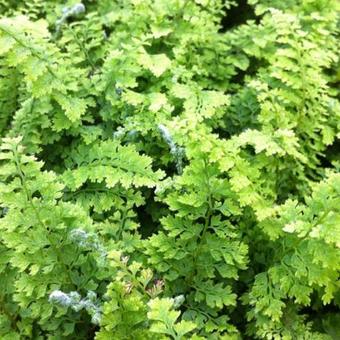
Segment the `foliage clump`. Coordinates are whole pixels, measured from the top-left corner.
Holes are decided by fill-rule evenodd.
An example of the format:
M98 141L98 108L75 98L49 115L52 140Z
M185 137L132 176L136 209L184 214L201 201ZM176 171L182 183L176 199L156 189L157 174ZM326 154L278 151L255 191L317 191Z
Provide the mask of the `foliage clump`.
M98 1L48 0L0 1L0 338L5 340L26 339L153 339L340 339L340 176L339 139L340 135L339 70L339 3L335 0L282 1L274 0L223 1L215 0L104 0Z

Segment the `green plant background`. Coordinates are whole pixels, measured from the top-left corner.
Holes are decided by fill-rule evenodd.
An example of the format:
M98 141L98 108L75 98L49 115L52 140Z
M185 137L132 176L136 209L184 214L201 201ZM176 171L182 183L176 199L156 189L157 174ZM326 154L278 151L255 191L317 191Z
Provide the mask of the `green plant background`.
M5 340L28 339L137 339L340 339L340 185L339 20L340 6L337 0L237 0L88 0L83 2L54 0L0 0L0 338Z

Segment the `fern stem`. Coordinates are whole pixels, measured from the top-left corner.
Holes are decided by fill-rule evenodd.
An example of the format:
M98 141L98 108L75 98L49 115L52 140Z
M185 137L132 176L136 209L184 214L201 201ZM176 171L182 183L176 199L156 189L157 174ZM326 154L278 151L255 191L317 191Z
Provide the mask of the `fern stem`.
M82 41L79 38L77 34L73 29L73 28L68 26L69 31L70 31L79 47L83 53L85 57L91 68L92 72L95 72L96 69L94 64L90 56L86 47Z
M208 190L208 207L205 216L205 223L202 231L198 237L197 240L198 245L193 253L193 269L192 273L188 279L187 281L190 287L192 283L194 277L197 272L198 258L199 258L205 236L210 225L211 219L214 209L214 203L211 194L210 180L208 176L206 176L206 183ZM204 162L205 168L206 170L208 165L206 158L203 159Z

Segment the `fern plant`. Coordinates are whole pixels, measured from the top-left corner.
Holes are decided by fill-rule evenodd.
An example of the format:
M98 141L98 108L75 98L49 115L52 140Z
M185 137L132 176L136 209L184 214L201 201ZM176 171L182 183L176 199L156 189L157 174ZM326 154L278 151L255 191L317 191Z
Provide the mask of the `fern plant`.
M336 0L250 0L246 1L184 0L18 1L0 1L0 339L182 339L339 339L338 323L340 315L339 258L340 231L339 162L339 5Z
M55 290L70 290L83 291L100 289L100 281L106 277L104 264L95 255L101 255L96 248L91 249L90 245L83 246L76 243L77 239L72 239L72 232L81 226L85 230L91 230L93 222L81 207L61 200L63 185L53 172L41 170L43 163L39 162L32 156L25 154L18 138L11 139L7 138L1 143L1 205L6 211L1 220L1 244L6 260L1 271L8 280L5 289L2 293L5 311L7 307L15 312L12 317L12 325L19 337L41 337L43 333L64 336L70 335L81 322L81 315L76 316L73 320L68 317L65 309L59 311L56 317L53 310L53 306L48 300L48 295ZM83 335L89 330L83 329Z

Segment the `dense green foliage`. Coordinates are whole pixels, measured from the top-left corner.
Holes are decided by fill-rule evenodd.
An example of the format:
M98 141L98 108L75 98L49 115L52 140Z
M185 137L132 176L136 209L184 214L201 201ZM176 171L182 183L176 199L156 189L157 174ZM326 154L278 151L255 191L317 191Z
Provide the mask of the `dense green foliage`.
M0 0L0 338L4 340L41 339L153 340L160 339L340 339L340 180L339 23L340 6L338 0L225 0L88 0L81 3L71 0Z

